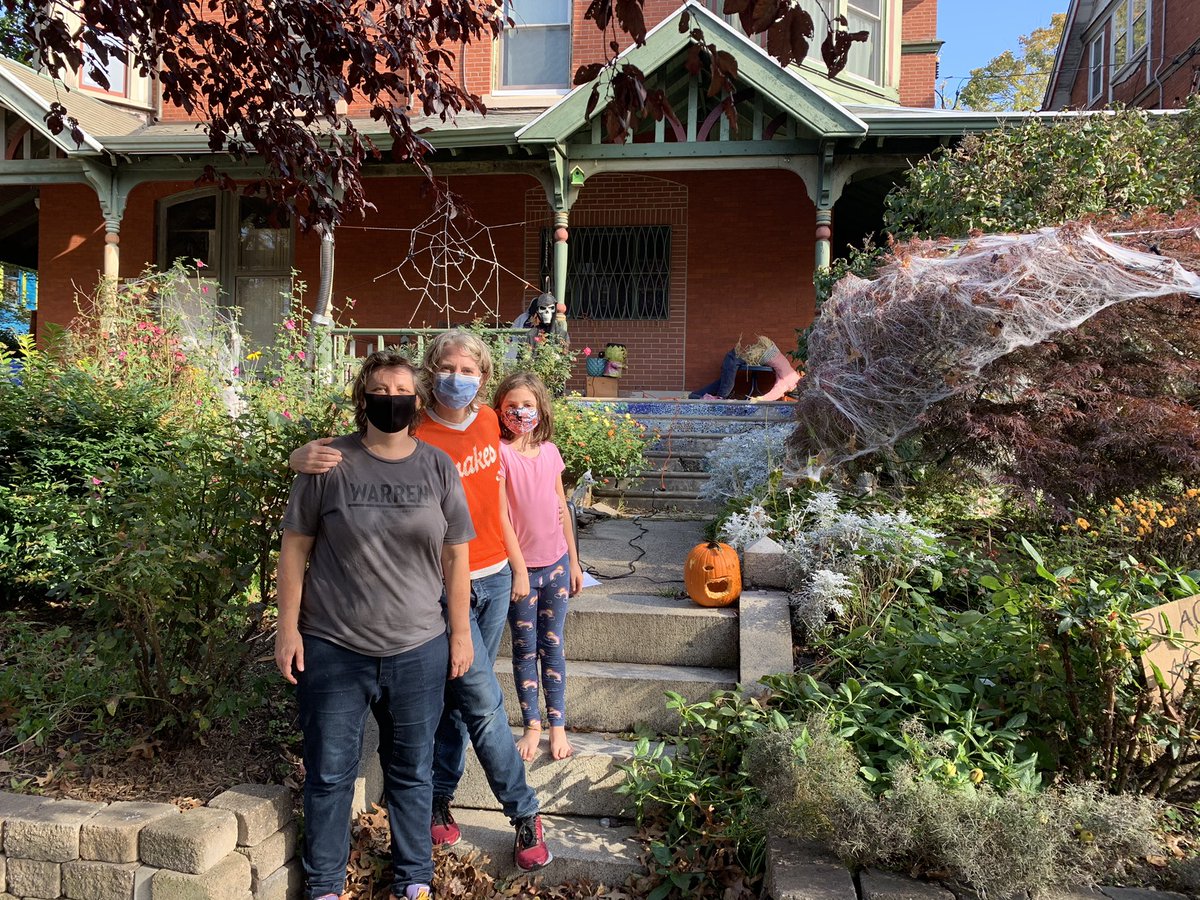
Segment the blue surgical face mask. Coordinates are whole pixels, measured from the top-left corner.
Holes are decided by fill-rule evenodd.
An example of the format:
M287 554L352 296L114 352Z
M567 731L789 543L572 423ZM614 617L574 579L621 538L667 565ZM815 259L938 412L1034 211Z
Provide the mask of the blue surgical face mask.
M469 405L478 393L481 382L480 376L472 376L455 373L437 373L433 391L437 400L444 405L452 409L462 409Z

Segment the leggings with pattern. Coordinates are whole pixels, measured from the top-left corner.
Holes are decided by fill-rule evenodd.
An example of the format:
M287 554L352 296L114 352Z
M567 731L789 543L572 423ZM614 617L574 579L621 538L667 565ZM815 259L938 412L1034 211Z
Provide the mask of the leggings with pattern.
M569 557L565 555L557 562L547 566L529 568L531 593L522 600L512 602L509 609L509 621L513 644L512 664L515 681L525 726L530 726L541 721L538 698L538 661L541 666L541 685L545 692L548 722L550 726L563 726L565 722L565 684L566 670L563 635L569 594Z

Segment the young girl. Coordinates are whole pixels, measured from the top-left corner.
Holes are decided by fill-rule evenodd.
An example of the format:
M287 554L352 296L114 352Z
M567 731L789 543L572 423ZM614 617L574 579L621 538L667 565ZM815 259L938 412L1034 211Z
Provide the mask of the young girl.
M509 376L497 387L494 402L504 439L501 444L502 480L517 540L529 574L530 594L511 603L508 614L513 643L513 671L524 720L524 733L517 746L523 760L535 758L542 731L538 694L538 660L541 659L541 685L545 692L551 756L558 761L574 753L565 732L565 660L563 634L568 599L582 588L582 575L561 476L565 465L557 448L550 440L553 432L552 411L547 389L536 375L523 371Z

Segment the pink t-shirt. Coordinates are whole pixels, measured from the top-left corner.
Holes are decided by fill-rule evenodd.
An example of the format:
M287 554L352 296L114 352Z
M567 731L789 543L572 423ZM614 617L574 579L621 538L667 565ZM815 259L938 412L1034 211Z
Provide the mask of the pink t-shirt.
M537 456L527 457L513 449L509 443L501 441L501 474L506 484L506 497L518 543L528 567L540 567L554 564L567 553L568 548L559 512L558 477L565 467L558 448L549 441L541 443Z

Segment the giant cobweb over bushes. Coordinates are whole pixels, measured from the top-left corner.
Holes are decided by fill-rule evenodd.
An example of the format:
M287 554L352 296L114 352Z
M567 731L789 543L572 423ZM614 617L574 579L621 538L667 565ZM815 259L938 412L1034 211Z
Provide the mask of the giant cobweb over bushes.
M1117 244L1085 225L1074 224L1029 235L987 235L958 244L917 243L900 252L870 281L847 275L822 308L808 341L809 353L795 445L807 457L810 474L820 478L823 471L869 454L891 451L933 405L969 389L981 370L1013 351L1036 345L1073 330L1104 309L1123 302L1188 294L1200 299L1200 277L1170 258Z

